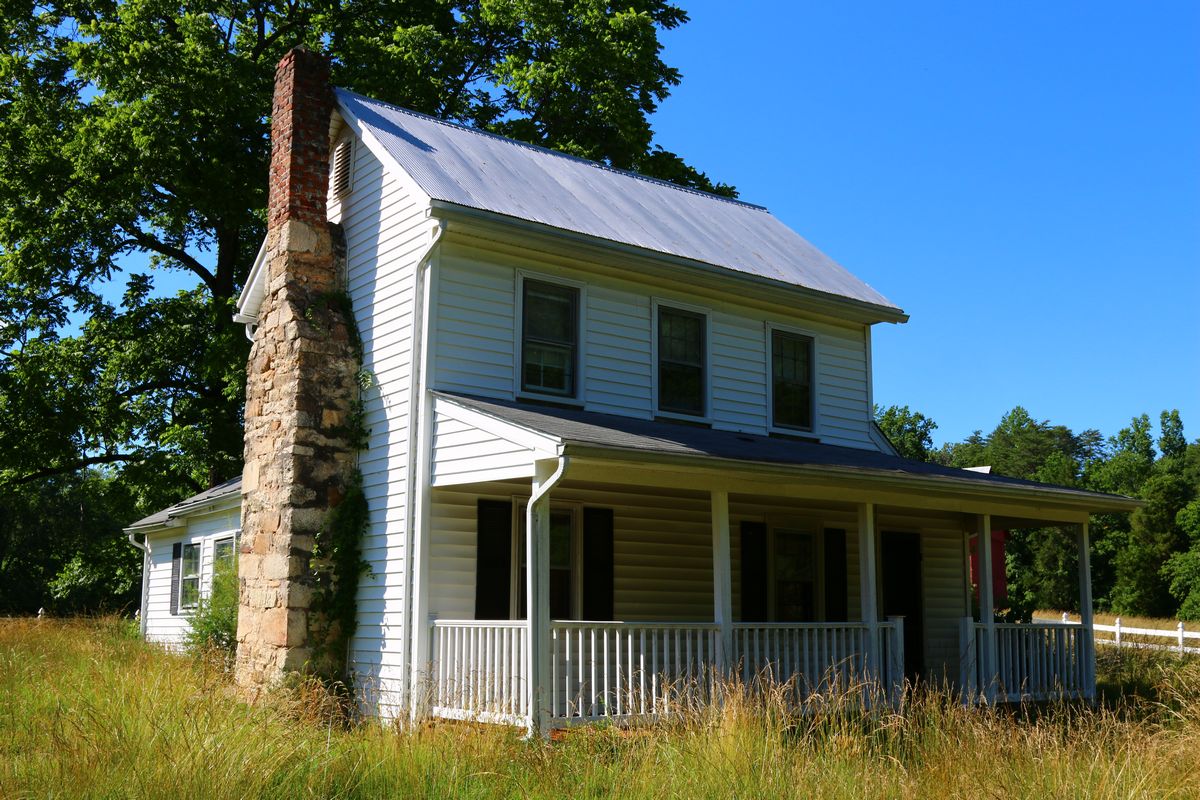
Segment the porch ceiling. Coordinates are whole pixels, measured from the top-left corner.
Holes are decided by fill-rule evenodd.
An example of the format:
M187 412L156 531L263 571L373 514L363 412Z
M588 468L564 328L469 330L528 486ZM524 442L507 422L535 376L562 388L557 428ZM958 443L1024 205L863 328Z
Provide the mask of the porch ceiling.
M788 438L772 437L548 406L539 406L439 392L433 392L439 407L462 409L489 421L491 433L508 432L505 437L529 447L531 437L538 438L537 457L571 456L573 465L568 474L573 480L640 481L653 485L701 489L712 483L733 493L781 493L793 496L1003 515L1029 520L1083 521L1089 512L1130 511L1141 503L1128 497L1090 492L913 461L871 450L844 447Z

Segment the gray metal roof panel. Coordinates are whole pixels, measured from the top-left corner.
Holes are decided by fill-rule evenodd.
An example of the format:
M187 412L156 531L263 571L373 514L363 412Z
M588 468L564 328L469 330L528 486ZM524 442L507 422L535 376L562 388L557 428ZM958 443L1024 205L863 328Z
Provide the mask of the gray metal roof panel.
M772 437L549 406L540 406L440 392L435 392L451 401L526 428L557 437L569 447L574 444L675 456L694 456L783 465L850 468L893 473L898 476L957 479L981 486L1005 486L1047 490L1083 499L1128 501L1129 498L1056 486L998 475L986 474L907 459L877 451L778 437Z
M127 529L136 528L152 527L164 525L172 519L182 515L194 509L211 504L231 496L240 496L242 478L238 477L206 490L159 511L129 525Z
M884 296L817 249L761 207L681 187L428 116L338 89L336 93L344 111L370 132L391 157L432 199L508 216L692 260L898 311Z

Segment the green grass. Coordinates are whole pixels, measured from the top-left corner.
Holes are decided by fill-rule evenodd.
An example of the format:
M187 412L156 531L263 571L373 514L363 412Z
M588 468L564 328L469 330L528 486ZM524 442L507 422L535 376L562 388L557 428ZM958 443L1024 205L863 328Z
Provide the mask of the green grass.
M220 665L168 654L144 645L117 621L0 620L0 798L87 797L235 798L556 797L879 797L1060 798L1195 797L1200 795L1200 662L1139 658L1135 653L1103 679L1108 688L1136 684L1141 694L1134 700L1112 700L1096 709L1067 705L1021 711L966 710L936 692L911 700L903 714L867 714L842 704L798 719L773 702L738 703L684 720L628 732L602 726L578 730L556 743L522 741L512 729L458 724L429 725L408 733L374 723L347 726L314 687L295 688L254 709L234 699Z

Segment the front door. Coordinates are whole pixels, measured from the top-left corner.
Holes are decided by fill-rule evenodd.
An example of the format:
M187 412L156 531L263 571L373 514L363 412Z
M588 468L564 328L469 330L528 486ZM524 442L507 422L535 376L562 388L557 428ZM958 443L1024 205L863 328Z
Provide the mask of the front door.
M923 595L920 538L918 533L882 532L880 557L882 588L882 611L884 616L902 615L904 619L904 640L905 674L911 681L919 677L924 670Z

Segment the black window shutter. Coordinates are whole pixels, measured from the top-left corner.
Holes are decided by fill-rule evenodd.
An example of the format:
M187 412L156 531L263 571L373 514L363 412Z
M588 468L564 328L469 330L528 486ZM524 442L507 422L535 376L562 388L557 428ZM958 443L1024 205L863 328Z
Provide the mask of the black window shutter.
M477 566L475 619L482 620L508 619L510 615L510 593L512 534L512 503L479 499L477 506L477 547L476 558Z
M848 598L847 569L846 531L842 529L825 529L824 534L824 556L825 620L835 622L846 621L848 612L847 606Z
M766 621L768 617L768 592L766 524L762 522L754 521L743 521L740 526L741 538L741 620L751 622Z
M182 543L177 542L172 545L172 561L170 587L170 615L178 615L179 611L179 596L181 572L182 548Z
M582 618L588 620L610 620L614 618L614 560L613 551L614 529L614 514L611 508L585 508L583 514L583 599Z

